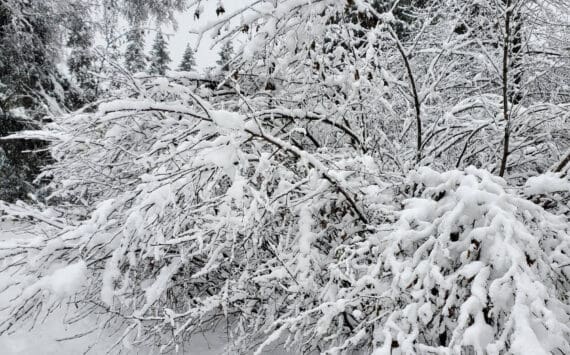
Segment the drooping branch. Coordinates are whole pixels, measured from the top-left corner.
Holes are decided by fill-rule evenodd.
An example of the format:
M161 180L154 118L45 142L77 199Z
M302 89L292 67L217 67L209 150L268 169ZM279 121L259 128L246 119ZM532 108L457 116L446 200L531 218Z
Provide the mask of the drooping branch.
M331 183L345 198L358 217L364 224L368 224L369 222L363 210L358 205L355 199L341 180L338 179L331 174L328 168L317 159L310 154L288 143L277 138L262 132L246 128L246 132L253 136L260 138L282 149L291 153L298 158L304 159L313 167L318 171L321 176Z

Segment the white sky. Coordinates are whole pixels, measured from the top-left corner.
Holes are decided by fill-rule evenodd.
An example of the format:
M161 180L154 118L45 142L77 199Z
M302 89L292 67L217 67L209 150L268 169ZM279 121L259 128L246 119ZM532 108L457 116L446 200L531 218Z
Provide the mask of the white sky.
M172 60L171 69L177 69L188 42L194 48L198 39L196 35L188 33L190 30L203 26L216 17L215 13L217 2L209 0L204 5L204 10L199 20L194 20L194 11L188 11L183 13L177 14L176 18L178 23L176 31L170 26L163 26L163 33L168 36L170 51L170 56ZM202 69L212 66L215 66L218 59L218 48L210 49L214 42L211 38L210 33L202 38L200 45L196 54L197 68ZM227 13L242 7L249 2L246 0L224 0L224 7ZM156 33L152 32L147 35L147 46L149 50L151 46Z
M216 19L216 9L218 1L212 0L203 1L204 8L203 12L197 21L194 17L194 11L188 11L176 14L177 27L175 28L171 25L165 25L161 26L162 31L169 44L169 53L172 60L169 67L173 70L177 69L179 65L185 49L188 42L195 50L198 36L190 33L190 29L197 29L203 27L210 21ZM218 52L219 48L210 49L214 44L210 33L203 36L199 48L195 55L197 64L197 68L199 71L211 66L216 66L216 62L219 57ZM150 23L143 27L147 28L145 42L145 53L149 55L156 33L156 24ZM231 12L243 7L252 0L222 0L226 13ZM121 19L119 25L119 30L125 32L129 30L128 22L125 19ZM60 70L67 73L66 56L65 54L60 65ZM95 39L95 44L104 45L104 40L98 32ZM125 50L124 45L121 50Z

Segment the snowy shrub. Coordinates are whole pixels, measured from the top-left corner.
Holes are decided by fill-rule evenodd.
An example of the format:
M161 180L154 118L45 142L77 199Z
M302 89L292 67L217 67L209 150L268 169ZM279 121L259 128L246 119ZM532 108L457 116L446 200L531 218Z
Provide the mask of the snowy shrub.
M568 289L567 276L569 230L568 219L551 215L535 205L507 190L503 181L484 171L469 168L464 172L453 171L442 174L423 168L412 176L411 181L419 196L407 201L393 232L386 237L379 239L376 245L381 251L376 268L376 277L381 280L379 296L389 300L387 306L394 307L383 319L384 326L380 336L385 345L394 340L400 345L404 353L443 353L445 348L456 354L470 346L479 354L567 353L570 349L569 339L567 296Z
M349 238L366 234L368 219L355 195L359 187L372 184L379 172L370 158L335 154L309 153L289 143L289 137L269 134L257 120L236 112L217 109L172 78L137 82L138 97L102 103L96 113L79 113L63 119L41 136L54 138L53 154L57 161L46 173L54 178L52 198L65 202L43 212L35 212L24 205L2 206L13 216L27 216L46 223L46 235L32 240L11 241L2 248L5 258L17 255L15 264L8 263L5 268L17 270L18 276L6 285L20 289L20 295L12 304L12 317L2 322L0 330L7 331L17 322L33 317L42 310L27 305L41 304L50 290L58 294L69 293L70 287L48 288L53 263L82 263L87 270L86 284L75 283L77 295L74 302L107 318L106 326L127 321L126 329L119 342L156 345L166 350L224 319L233 324L238 336L245 332L264 332L268 323L290 312L287 306L307 308L319 302L318 289L326 283L326 268L333 250ZM16 260L31 260L25 266Z
M145 345L171 352L198 332L222 327L232 336L231 349L247 353L281 340L294 351L340 353L362 350L378 353L456 353L469 348L478 353L520 353L531 347L537 352L569 352L567 295L568 216L554 216L516 193L503 180L477 168L439 173L425 167L410 173L402 193L385 179L372 158L339 149L308 152L290 143L290 134L273 135L257 117L241 113L239 104L202 99L179 83L185 79L172 77L137 81L128 98L102 103L96 113L79 113L61 120L42 136L54 139L53 155L58 160L46 174L54 176L53 198L67 202L40 212L22 205L1 205L10 216L28 216L44 224L44 234L30 240L6 241L1 246L5 269L16 273L3 285L20 291L11 304L12 317L1 323L1 332L47 312L64 297L71 295L79 316L93 312L103 319L99 324L117 331L116 345Z
M213 30L220 42L243 35L247 40L224 66L223 78L204 77L197 73L170 73L156 78L139 74L117 78L109 96L75 113L57 119L42 132L23 132L21 136L51 140L54 163L43 174L52 180L47 205L0 204L0 209L13 218L32 218L39 232L35 238L0 242L1 269L12 278L1 278L0 290L18 294L10 303L10 317L0 321L0 334L41 318L66 301L77 319L95 314L99 328L110 330L115 341L110 352L145 346L156 352L176 352L195 335L211 328L229 334L228 352L258 353L277 343L301 353L447 354L570 353L568 290L569 221L564 198L568 180L559 172L526 179L545 171L568 145L568 136L563 134L569 115L560 95L530 95L522 89L519 67L507 67L516 55L501 47L503 16L527 16L533 9L520 4L509 10L498 2L481 1L474 7L453 2L419 2L409 20L371 1L283 1L256 2L234 12L219 11L220 18L196 32L201 36ZM565 65L563 59L556 63L524 62L525 68L552 73ZM539 86L542 72L524 84L525 89ZM548 207L535 195L555 196ZM495 67L505 57L505 69ZM506 181L491 172L508 175Z
M503 180L484 171L471 168L441 174L423 167L411 175L409 182L416 196L405 201L397 222L380 227L379 231L337 247L328 269L331 278L321 292L321 301L313 307L276 321L273 326L278 334L291 333L291 338L304 344L313 344L313 350L334 354L366 349L375 354L457 354L472 351L478 354L532 354L567 353L570 349L570 339L568 299L569 226L567 218L551 215L540 207L509 191Z

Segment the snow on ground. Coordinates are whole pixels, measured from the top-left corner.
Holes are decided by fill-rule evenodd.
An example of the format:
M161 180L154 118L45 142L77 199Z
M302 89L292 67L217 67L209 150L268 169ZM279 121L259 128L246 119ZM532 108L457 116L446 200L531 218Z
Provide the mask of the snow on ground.
M86 321L80 322L76 325L72 327L65 327L61 321L66 314L64 309L59 309L54 312L52 316L44 320L40 320L38 325L32 329L27 328L15 330L12 334L0 336L0 353L8 355L63 354L61 355L81 354L85 351L88 339L77 339L65 341L61 339L72 337L77 334L89 330L93 325ZM38 232L33 230L31 226L19 223L0 221L0 241L34 237ZM0 310L9 304L10 294L0 294ZM6 317L5 312L0 311L0 318Z
M66 316L66 307L61 307L45 320L39 320L37 325L32 329L28 328L15 330L12 334L0 336L0 355L72 355L83 354L91 345L95 344L88 354L104 354L113 343L104 336L98 341L96 331L79 338L73 338L77 335L87 333L95 328L96 320L92 318L81 321L71 326L65 326L62 321ZM211 355L222 354L227 340L223 332L209 333L195 337L191 343L180 349L182 354ZM19 223L0 221L0 241L18 238L31 238L42 231L35 231L31 226ZM6 317L1 310L8 304L10 295L0 294L0 319ZM289 353L282 350L272 350L262 353L268 355L284 355ZM152 351L139 350L131 352L138 355L152 354ZM77 269L72 271L80 272L80 265Z

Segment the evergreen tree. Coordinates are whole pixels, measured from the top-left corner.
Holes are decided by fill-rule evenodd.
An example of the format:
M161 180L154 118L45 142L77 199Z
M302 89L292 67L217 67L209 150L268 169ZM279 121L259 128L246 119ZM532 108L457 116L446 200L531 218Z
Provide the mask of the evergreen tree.
M39 119L50 109L56 110L62 105L69 86L57 69L58 55L61 49L59 40L62 27L58 21L61 17L52 1L30 1L2 0L0 4L0 138L24 130L39 129L39 123L33 119ZM24 198L33 190L32 182L42 167L47 161L47 153L35 153L38 149L45 148L45 142L33 139L0 140L0 200L11 201Z
M229 42L225 42L219 52L219 58L216 62L220 67L223 73L229 71L230 67L229 65L234 55L234 49L232 43L228 41Z
M70 22L70 31L67 44L71 51L67 64L73 80L76 85L77 92L70 95L69 104L72 107L79 107L86 103L94 100L97 95L97 81L92 73L95 60L95 57L92 51L93 41L93 31L87 23L83 19L78 16L74 16Z
M147 65L147 59L144 53L144 31L140 28L141 27L137 25L133 26L127 35L127 47L125 53L125 66L128 71L134 73L144 71Z
M194 68L196 64L194 52L191 47L190 44L187 44L182 60L179 66L179 70L182 71L192 71Z
M155 74L164 75L169 68L168 64L172 61L171 60L167 48L168 45L161 31L158 31L153 44L150 57L150 63L149 74Z
M34 110L45 106L38 101L42 100L33 92L42 91L59 99L63 97L57 95L62 90L56 90L56 86L63 85L56 66L60 49L58 39L61 34L57 21L58 14L53 12L50 2L1 1L0 6L0 109L5 112L13 108L22 107L28 110Z

